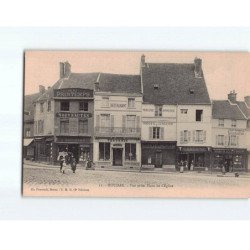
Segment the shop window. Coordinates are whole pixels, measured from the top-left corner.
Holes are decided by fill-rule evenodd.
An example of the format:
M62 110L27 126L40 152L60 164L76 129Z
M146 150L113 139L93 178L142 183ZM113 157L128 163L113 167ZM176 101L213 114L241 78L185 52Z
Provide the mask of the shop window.
M128 108L134 108L135 106L135 98L128 98Z
M88 120L79 120L79 133L88 133Z
M79 111L88 111L88 102L79 102Z
M203 110L196 110L196 121L202 121L203 117Z
M109 107L109 97L102 97L102 107Z
M99 145L99 160L102 161L109 161L110 159L110 143L104 143L100 142Z
M224 127L224 119L219 119L219 125L220 127Z
M181 109L181 114L187 114L188 113L188 109Z
M160 139L160 127L153 127L153 139Z
M218 135L217 138L217 145L222 146L224 145L224 135Z
M26 137L30 137L31 136L31 132L30 129L26 129L25 134Z
M135 161L136 159L136 144L134 143L125 143L125 160L128 161Z
M69 133L69 120L61 120L60 123L60 133Z
M40 103L40 112L43 113L44 111L44 103L42 103L44 102Z
M63 111L69 111L70 104L69 101L62 101L61 104L60 110Z
M160 105L156 105L155 108L155 116L158 117L162 117L162 106Z
M127 128L132 129L134 129L136 126L136 116L134 115L127 115Z
M51 110L51 101L48 101L47 106L47 111L50 112Z
M236 120L231 120L231 125L232 127L236 127Z

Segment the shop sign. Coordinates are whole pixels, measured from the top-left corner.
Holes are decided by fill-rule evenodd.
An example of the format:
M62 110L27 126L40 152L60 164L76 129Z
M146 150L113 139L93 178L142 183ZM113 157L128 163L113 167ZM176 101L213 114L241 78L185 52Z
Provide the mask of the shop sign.
M207 152L208 150L208 148L206 147L179 147L179 150L183 152Z
M67 89L55 89L54 92L54 97L57 98L77 98L82 97L80 98L89 97L93 97L93 90L85 89L73 88L69 88L71 89L65 88Z
M110 106L112 108L126 108L126 104L118 103L111 103Z
M244 149L213 149L213 152L217 154L242 154L246 152L246 150Z
M108 141L111 142L126 142L129 140L126 138L108 138Z
M175 121L175 118L172 119L170 118L171 120L158 120L160 121L156 120L152 121L148 120L147 121L143 121L141 122L145 125L153 126L168 125L173 125ZM174 122L173 120L174 119Z
M92 117L92 114L90 113L74 113L66 112L68 113L64 112L57 112L56 115L56 117L63 118L88 118Z
M142 148L145 149L174 149L176 148L175 144L171 143L145 143L147 144L142 144Z
M56 142L65 143L90 143L90 138L78 137L57 137L56 140Z
M169 112L172 113L176 111L173 109L163 109L163 112Z
M229 135L244 135L245 133L245 131L241 129L229 129L228 132Z
M112 146L112 147L119 148L123 147L123 145L118 143L114 143Z

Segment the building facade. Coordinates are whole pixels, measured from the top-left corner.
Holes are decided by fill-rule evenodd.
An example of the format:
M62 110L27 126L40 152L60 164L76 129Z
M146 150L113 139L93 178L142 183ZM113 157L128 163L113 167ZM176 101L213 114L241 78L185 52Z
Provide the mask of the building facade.
M140 86L140 80L139 76L107 74L100 74L98 80L95 85L95 92L94 109L95 119L94 142L94 162L96 167L105 168L116 167L120 169L124 168L139 169L141 165L141 112L142 96Z

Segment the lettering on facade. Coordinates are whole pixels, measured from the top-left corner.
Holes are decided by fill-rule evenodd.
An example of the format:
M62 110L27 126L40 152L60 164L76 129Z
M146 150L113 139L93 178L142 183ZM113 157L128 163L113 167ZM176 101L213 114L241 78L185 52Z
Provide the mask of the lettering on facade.
M246 153L246 150L244 149L221 149L217 148L219 149L213 149L213 152L219 154L224 154L222 153L227 154L233 154L231 153L236 154L241 154Z
M115 147L119 147L117 148L123 147L123 145L118 143L115 143L111 146Z
M146 143L148 144L144 144L141 146L145 149L175 149L176 145L175 147L175 144L167 143L169 144L163 143Z
M64 112L57 112L56 115L56 117L65 118L91 118L92 116L92 114L90 113L72 113L66 112L68 113Z
M56 142L65 143L90 143L90 138L78 137L57 137L56 140Z
M143 111L148 112L154 112L154 109L148 109L144 108Z
M60 97L64 98L67 97L71 98L84 97L93 97L93 90L83 89L73 88L71 89L55 89L54 92L54 97L60 98Z
M126 108L126 104L112 103L110 105L111 108Z
M175 112L175 110L173 109L163 109L163 112Z
M175 124L171 121L142 121L143 124L146 125L154 126L161 125L171 125Z
M126 142L129 140L126 138L111 138L113 137L107 139L109 140L107 141L112 142Z
M245 134L244 130L240 129L229 129L228 132L229 135L244 135Z
M207 152L208 150L208 148L206 147L179 147L179 150L183 152Z

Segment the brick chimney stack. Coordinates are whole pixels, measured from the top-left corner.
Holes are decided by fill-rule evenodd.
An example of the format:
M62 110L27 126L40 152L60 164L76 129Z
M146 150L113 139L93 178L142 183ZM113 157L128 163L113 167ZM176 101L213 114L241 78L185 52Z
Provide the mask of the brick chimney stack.
M194 70L195 74L195 77L202 77L202 59L196 57L194 60L194 64L195 68Z
M39 85L39 93L41 94L45 93L45 86L41 85Z
M230 92L228 95L228 100L230 100L230 102L235 103L236 103L237 99L237 92L236 94L235 90L231 91Z
M71 67L70 63L66 61L67 62L61 62L59 63L60 67L59 65L60 69L60 78L65 78L69 77L69 76L71 73Z

